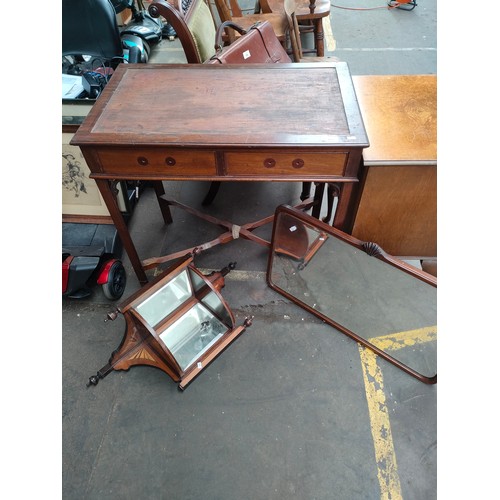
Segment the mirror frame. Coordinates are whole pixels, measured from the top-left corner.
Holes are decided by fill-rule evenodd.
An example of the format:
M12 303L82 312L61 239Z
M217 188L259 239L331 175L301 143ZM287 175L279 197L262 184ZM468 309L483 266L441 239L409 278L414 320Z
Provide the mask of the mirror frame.
M97 372L95 376L90 377L87 386L97 385L98 381L114 370L128 370L131 366L140 365L152 366L160 369L178 383L178 387L182 390L228 347L245 329L251 325L251 318L247 317L241 326L235 327L235 320L234 315L220 292L224 285L224 276L235 266L231 264L218 272L205 275L193 265L194 254L188 254L187 256L171 266L159 276L147 284L118 306L117 310L108 314L108 319L113 320L121 313L125 317L126 328L123 338L119 346L112 354L107 364ZM155 325L150 325L135 308L162 288L170 281L188 268L202 278L208 288L204 293L197 296L193 289L193 296L186 302L201 303L201 299L213 291L218 297L229 316L231 323L225 333L208 349L183 370L170 350L160 338L160 334L157 330L163 331L178 319L186 301L162 319Z
M381 357L420 381L427 384L437 384L437 374L429 377L418 372L395 358L360 336L329 317L308 305L275 284L271 278L275 251L277 240L276 236L280 214L286 214L296 218L300 221L318 230L342 241L364 252L368 255L380 260L428 284L437 288L437 280L434 276L416 268L395 257L388 254L379 246L375 243L361 241L299 210L287 205L281 205L276 209L273 226L271 246L269 255L266 279L269 287L300 307L304 309L365 347L371 350Z

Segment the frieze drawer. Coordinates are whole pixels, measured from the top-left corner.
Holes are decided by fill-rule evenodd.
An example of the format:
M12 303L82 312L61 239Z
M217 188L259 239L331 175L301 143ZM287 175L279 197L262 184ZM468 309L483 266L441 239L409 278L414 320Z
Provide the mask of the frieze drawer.
M152 148L144 149L121 149L99 150L98 156L106 173L141 175L156 174L193 177L200 176L212 176L216 174L215 152L211 151L188 151L171 150L160 148L156 150Z
M348 154L344 152L318 153L304 153L300 152L290 153L276 153L270 150L269 152L245 153L246 154L229 152L225 154L226 171L226 175L255 175L258 171L265 175L273 176L277 175L320 176L344 176L345 168L347 162Z

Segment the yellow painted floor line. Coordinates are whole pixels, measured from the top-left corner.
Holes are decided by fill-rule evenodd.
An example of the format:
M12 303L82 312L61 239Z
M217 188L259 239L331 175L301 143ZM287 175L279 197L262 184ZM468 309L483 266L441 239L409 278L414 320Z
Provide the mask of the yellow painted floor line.
M387 335L369 339L369 342L383 350L397 350L401 348L408 347L432 341L437 339L437 326L433 326L429 327L426 327Z
M383 374L377 363L378 356L369 349L359 345L359 349L368 408L377 466L377 473L381 494L381 500L402 500L401 482L399 478L388 409L385 396ZM369 342L384 350L394 350L435 340L437 336L437 326L418 329L395 333L380 337L369 339Z
M360 345L359 347L366 395L370 419L371 429L374 444L378 478L381 492L381 499L386 500L402 499L401 487L398 473L388 410L386 404L382 372L377 363L377 355L372 351Z
M328 16L324 18L323 17L322 21L324 33L325 47L325 51L334 51L336 47L336 43L335 39L333 35L331 23L330 16Z

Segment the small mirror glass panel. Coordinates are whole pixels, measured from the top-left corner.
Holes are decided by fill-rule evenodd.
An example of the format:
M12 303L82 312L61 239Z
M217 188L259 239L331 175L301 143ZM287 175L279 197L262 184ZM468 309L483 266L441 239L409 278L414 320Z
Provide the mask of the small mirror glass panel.
M184 270L147 299L140 304L136 306L136 309L147 322L153 327L176 309L192 295L191 286L186 269Z
M188 367L215 343L229 328L218 319L205 307L201 303L197 303L180 318L168 327L165 331L160 334L160 338L172 353L179 364L183 371Z
M221 300L219 296L215 291L212 291L201 298L201 302L219 318L224 323L229 327L233 328L233 321L228 310ZM188 268L194 286L195 294L203 292L208 286L206 283L193 269Z

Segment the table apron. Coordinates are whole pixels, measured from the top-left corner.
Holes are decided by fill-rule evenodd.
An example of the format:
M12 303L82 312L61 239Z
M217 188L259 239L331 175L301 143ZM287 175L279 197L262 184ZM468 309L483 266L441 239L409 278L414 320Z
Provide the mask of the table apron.
M157 179L174 180L207 180L276 181L357 182L357 177L349 166L360 156L360 151L338 150L323 151L319 150L295 149L284 151L269 149L262 149L249 151L233 150L190 150L170 148L132 147L134 148L100 148L93 151L93 161L89 162L93 178L104 178L139 180Z

